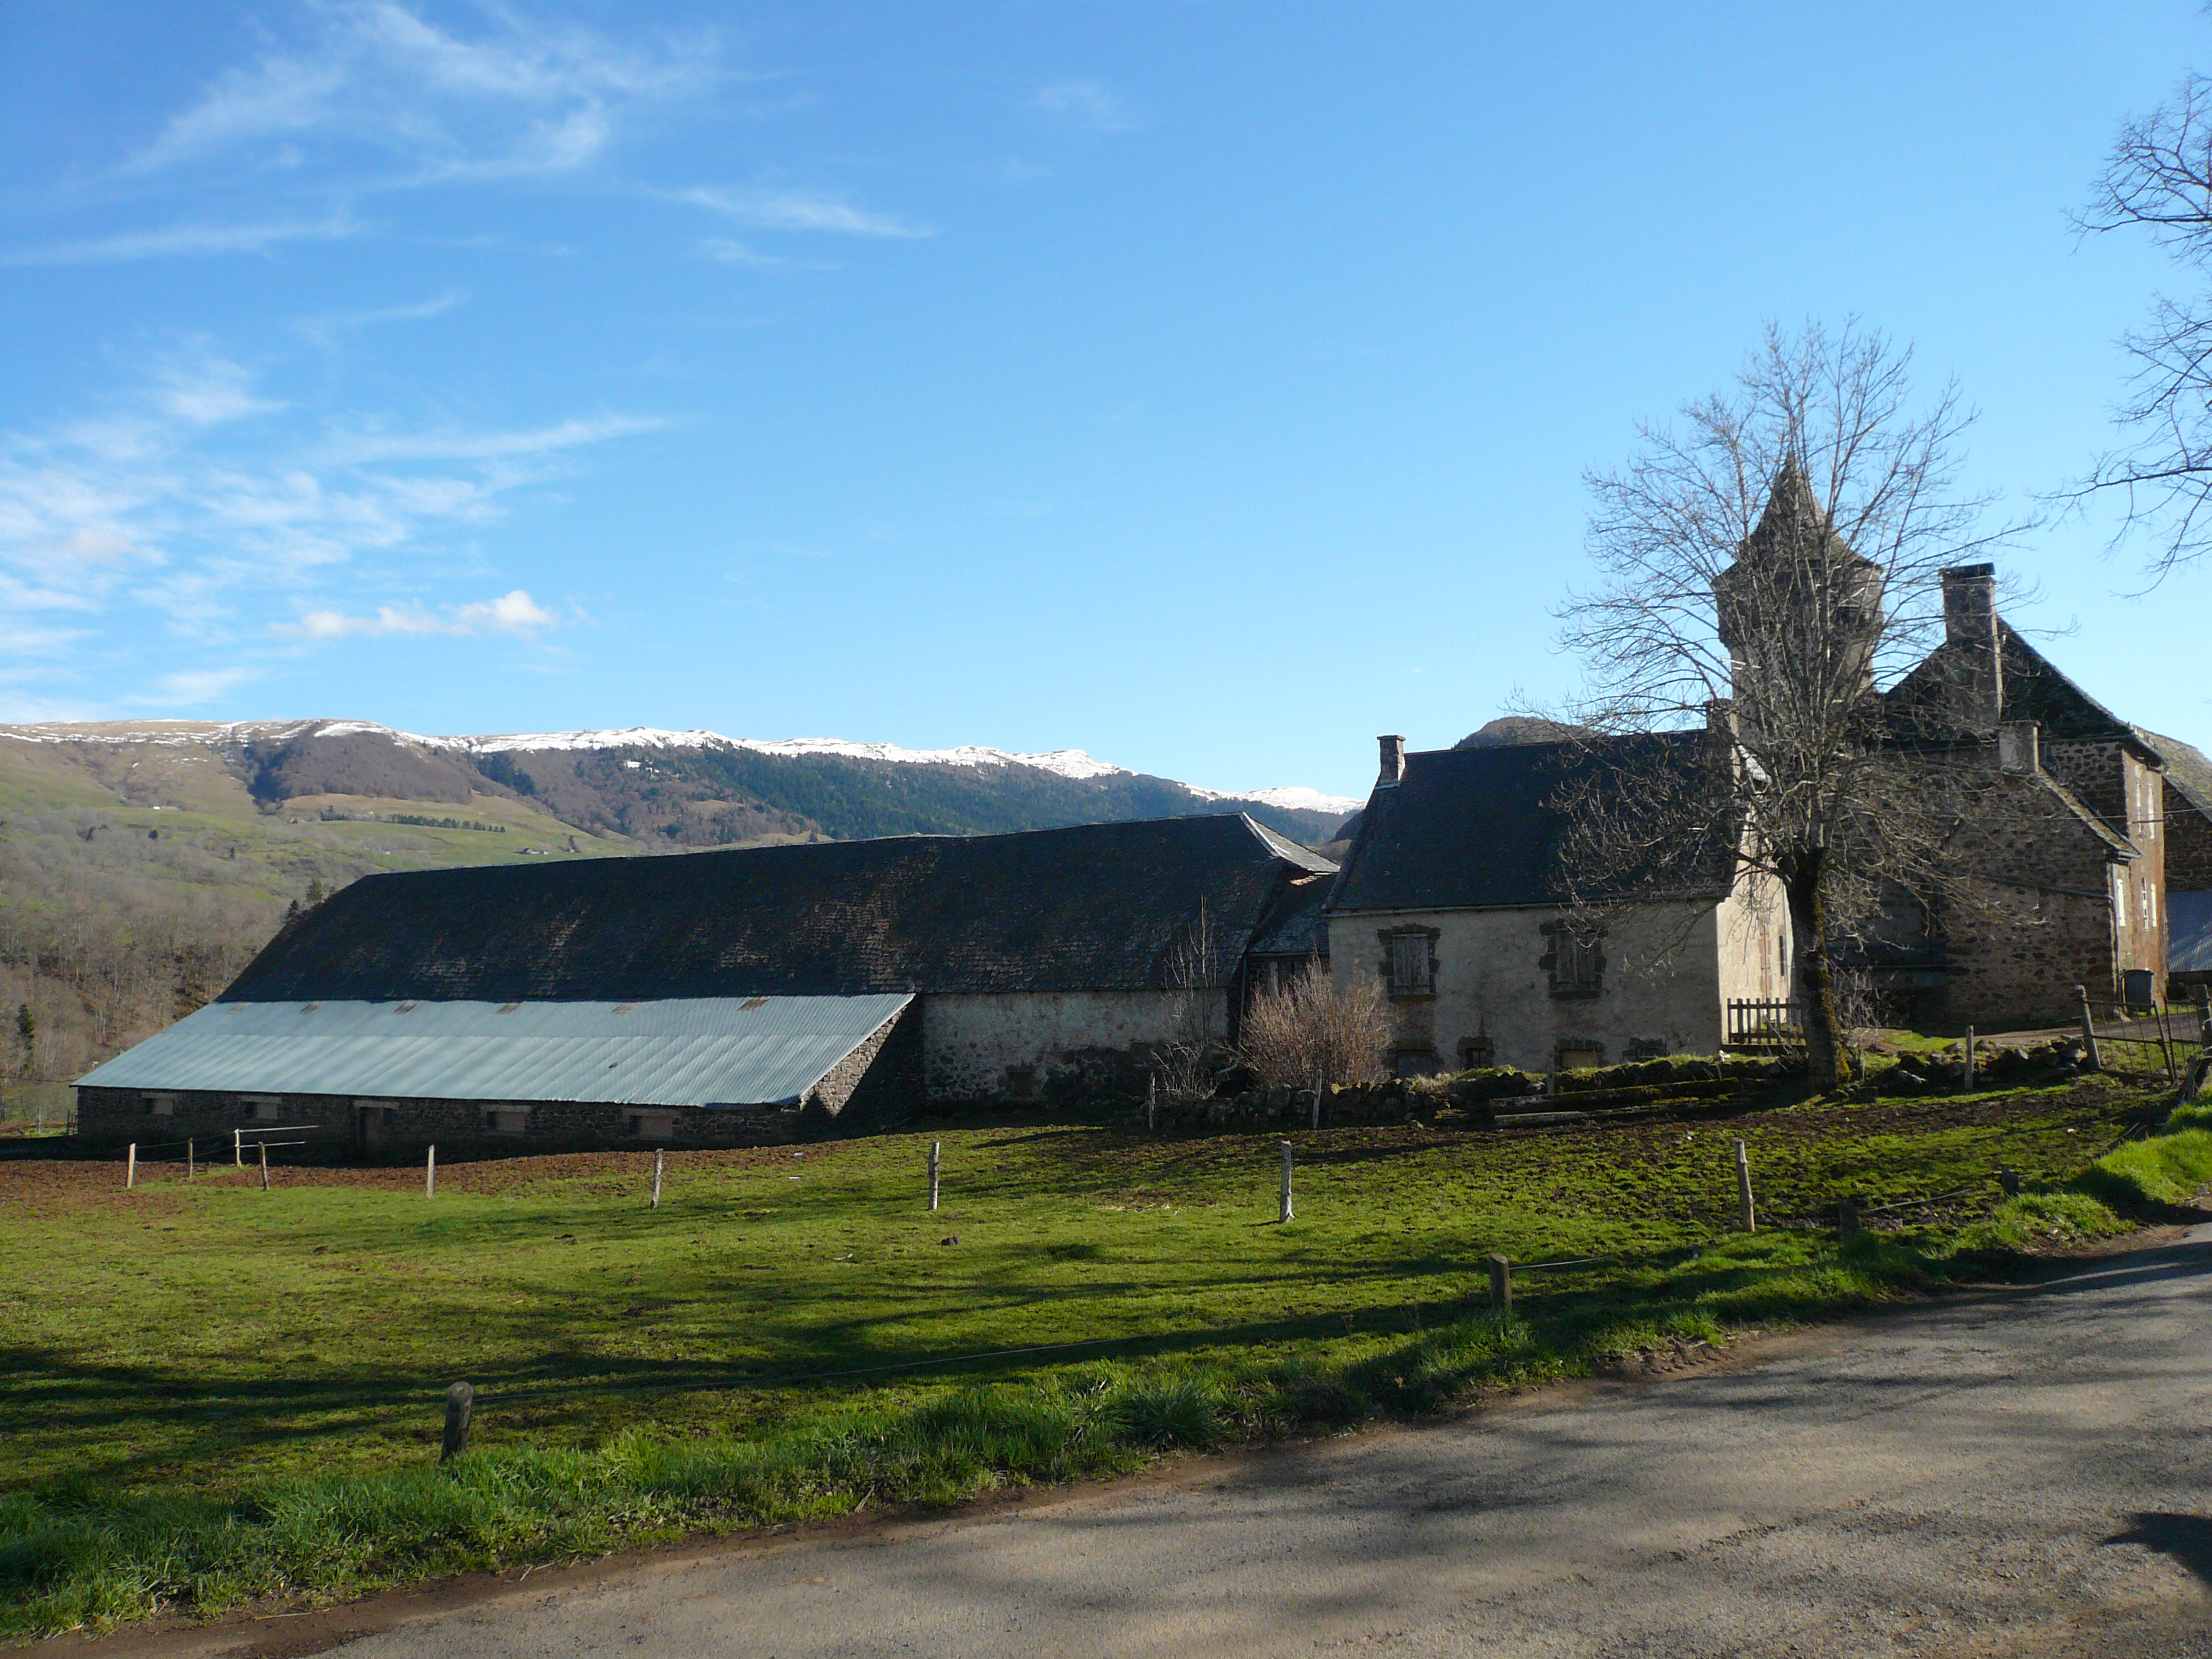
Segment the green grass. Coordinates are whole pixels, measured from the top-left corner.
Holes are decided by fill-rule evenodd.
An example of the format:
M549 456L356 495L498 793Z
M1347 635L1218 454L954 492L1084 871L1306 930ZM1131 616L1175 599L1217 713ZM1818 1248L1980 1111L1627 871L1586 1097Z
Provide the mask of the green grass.
M1304 1433L1452 1405L1492 1388L1576 1373L1618 1358L1878 1300L1923 1282L1975 1225L1978 1252L2038 1243L2031 1199L1998 1207L1994 1165L2023 1170L2039 1185L2130 1181L2142 1203L2166 1202L2212 1147L2201 1129L2086 1169L2135 1101L2094 1086L1951 1102L1918 1100L1509 1139L1387 1128L1298 1136L1298 1220L1275 1224L1276 1142L1243 1136L1161 1139L1048 1124L945 1129L946 1207L923 1208L927 1136L899 1135L788 1152L674 1155L662 1208L646 1207L646 1158L529 1159L447 1168L431 1201L411 1171L280 1172L269 1194L228 1171L191 1186L168 1172L125 1194L118 1165L0 1165L0 1267L17 1291L0 1310L7 1459L0 1466L0 1628L24 1632L112 1623L169 1604L210 1611L251 1596L337 1595L450 1570L556 1559L681 1534L844 1513L862 1502L945 1504L989 1487L1127 1471L1167 1449ZM1824 1224L1837 1198L1912 1199L1976 1184L1914 1235L1838 1247ZM442 1389L465 1376L480 1390L472 1449L449 1470L434 1466ZM1748 1141L1766 1217L1787 1224L1748 1237L1732 1232L1734 1139ZM1526 1263L1607 1259L1516 1276L1516 1316L1496 1319L1480 1305L1489 1251ZM2112 1217L2136 1200L2118 1191L2068 1196Z

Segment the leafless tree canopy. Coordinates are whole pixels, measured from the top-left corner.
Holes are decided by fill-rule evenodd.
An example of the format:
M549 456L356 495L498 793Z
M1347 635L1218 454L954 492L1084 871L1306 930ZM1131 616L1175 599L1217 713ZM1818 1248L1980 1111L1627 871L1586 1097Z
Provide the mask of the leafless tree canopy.
M1243 1021L1239 1048L1244 1061L1264 1083L1304 1089L1316 1083L1349 1085L1368 1082L1379 1074L1391 1041L1391 1026L1379 984L1369 978L1340 986L1317 963L1255 1000Z
M1577 898L1641 899L1728 890L1729 858L1771 881L1790 913L1815 1072L1840 1077L1841 1049L1830 955L1842 932L1898 894L1929 895L1952 869L1951 845L1985 771L1938 763L1894 742L1877 685L1917 663L1941 635L1943 570L1984 550L1984 501L1957 491L1954 445L1971 418L1950 385L1917 400L1909 384L1910 353L1850 324L1839 331L1772 330L1732 387L1686 407L1678 425L1644 428L1641 454L1624 471L1595 474L1590 548L1602 580L1562 607L1562 643L1583 661L1588 690L1571 716L1597 732L1581 784L1569 789ZM1670 731L1674 738L1623 744L1620 735Z
M2212 82L2192 73L2165 106L2123 127L2081 225L2094 231L2142 227L2189 270L2194 290L2182 298L2157 295L2148 323L2124 338L2135 368L2116 418L2133 441L2105 457L2071 495L2117 493L2126 503L2121 533L2141 526L2158 537L2149 564L2157 575L2212 550L2212 288L2205 279L2212 258Z

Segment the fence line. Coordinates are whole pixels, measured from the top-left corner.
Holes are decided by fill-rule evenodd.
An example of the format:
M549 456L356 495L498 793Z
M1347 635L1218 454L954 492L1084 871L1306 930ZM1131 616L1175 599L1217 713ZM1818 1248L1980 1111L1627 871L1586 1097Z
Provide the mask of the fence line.
M1729 999L1725 1003L1724 1048L1780 1049L1802 1046L1805 1041L1802 1005L1796 1000L1774 999Z

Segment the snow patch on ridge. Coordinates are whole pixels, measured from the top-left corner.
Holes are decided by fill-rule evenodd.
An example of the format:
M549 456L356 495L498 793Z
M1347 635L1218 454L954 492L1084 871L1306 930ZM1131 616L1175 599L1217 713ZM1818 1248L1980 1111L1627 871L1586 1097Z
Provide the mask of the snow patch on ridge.
M1333 796L1304 786L1274 787L1238 791L1215 791L1192 785L1184 785L1193 794L1209 800L1255 801L1285 811L1303 811L1343 816L1361 809L1365 802L1353 799Z
M1074 780L1133 775L1130 769L1098 760L1079 748L1027 754L976 744L931 750L823 737L780 739L733 738L704 729L680 731L651 727L477 735L424 736L360 720L299 720L222 722L161 720L107 722L53 722L0 726L0 738L37 743L137 743L173 747L196 744L219 747L234 742L301 736L380 736L402 744L477 755L517 751L586 751L612 749L732 749L788 757L828 756L884 763L986 767L1025 766ZM1298 786L1220 791L1181 785L1201 800L1257 803L1284 810L1341 815L1358 810L1364 803Z

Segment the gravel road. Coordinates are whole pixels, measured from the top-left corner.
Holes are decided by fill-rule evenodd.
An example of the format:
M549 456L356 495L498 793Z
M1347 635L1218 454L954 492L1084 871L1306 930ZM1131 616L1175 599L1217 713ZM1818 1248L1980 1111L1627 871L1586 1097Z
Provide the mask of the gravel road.
M610 1564L468 1598L396 1597L296 1623L128 1638L118 1649L283 1655L338 1647L350 1659L508 1659L548 1655L816 1656L1176 1656L1329 1654L1575 1656L2212 1656L2212 1225L2164 1247L2103 1260L2043 1287L1964 1297L1765 1345L1754 1361L1674 1377L1554 1389L1455 1423L1183 1466L1164 1476L973 1514Z

